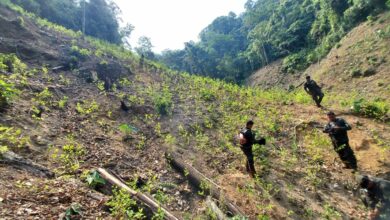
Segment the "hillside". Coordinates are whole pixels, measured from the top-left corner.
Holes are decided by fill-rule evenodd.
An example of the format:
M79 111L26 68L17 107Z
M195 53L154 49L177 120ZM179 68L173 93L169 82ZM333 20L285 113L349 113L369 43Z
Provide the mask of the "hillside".
M386 0L356 0L352 1L344 0L331 1L327 0L248 0L245 4L245 10L239 15L232 13L218 17L200 32L198 42L192 41L185 43L185 48L181 50L168 50L163 52L159 60L171 68L182 71L221 79L241 84L255 71L272 63L282 60L281 71L288 73L298 72L305 69L312 64L327 56L329 52L351 29L368 20L373 20L377 15L390 9L390 2Z
M172 71L157 63L141 59L123 48L90 38L84 38L78 34L24 13L0 6L0 62L2 95L8 104L0 103L3 111L0 116L0 215L2 219L63 219L67 217L87 219L153 219L164 219L160 209L154 215L149 208L136 203L128 193L110 188L92 173L96 169L105 168L125 182L131 189L150 195L161 205L180 219L216 219L206 204L206 196L211 190L210 181L219 186L224 195L216 202L226 214L228 208L221 205L229 199L248 219L364 219L367 214L356 194L355 174L343 168L327 137L317 127L325 122L325 109L314 108L308 98L300 93L288 93L279 89L267 90L243 87L217 80ZM390 179L390 128L388 124L362 117L338 112L355 127L350 133L351 143L359 162L359 172ZM259 178L251 179L245 172L244 157L235 139L238 131L249 118L255 121L255 128L268 142L266 146L255 145L254 151ZM34 174L31 170L14 163L6 163L5 156L14 152L54 173L54 177ZM211 180L195 185L187 168L178 173L171 161L180 158ZM176 156L164 158L165 152Z
M330 52L326 57L304 71L293 74L288 74L281 71L282 61L277 62L259 70L248 78L247 84L251 86L258 86L264 88L281 87L287 89L291 86L296 86L303 82L306 75L310 75L321 84L330 95L343 93L344 96L350 95L352 100L355 96L359 96L370 99L384 99L389 105L390 101L390 80L389 76L390 70L390 13L384 13L372 20L361 24L349 32Z

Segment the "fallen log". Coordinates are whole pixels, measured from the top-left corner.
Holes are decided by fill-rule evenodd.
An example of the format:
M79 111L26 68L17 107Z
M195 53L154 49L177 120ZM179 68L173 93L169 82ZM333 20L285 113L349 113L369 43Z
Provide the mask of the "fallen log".
M52 178L54 177L54 173L49 170L41 165L37 164L30 160L24 158L11 151L7 151L1 154L0 155L0 162L1 164L5 164L21 169L28 171L35 175L42 177Z
M214 202L210 196L208 196L206 200L206 203L207 205L213 213L214 213L218 220L227 220L228 218L219 208L215 202Z
M106 170L102 168L98 168L97 170L103 179L104 179L110 183L128 192L134 198L148 207L155 213L158 211L162 211L164 214L164 218L167 220L177 220L179 219L172 214L168 211L168 210L164 208L150 196L136 191L132 189L112 174L110 173Z
M220 201L221 204L226 207L228 211L231 216L244 216L243 212L235 205L227 199L227 198L223 193L220 186L204 175L196 169L184 161L179 154L173 152L167 153L166 151L165 156L170 164L176 169L180 172L184 174L192 184L198 188L202 189L206 195L210 195L214 198Z

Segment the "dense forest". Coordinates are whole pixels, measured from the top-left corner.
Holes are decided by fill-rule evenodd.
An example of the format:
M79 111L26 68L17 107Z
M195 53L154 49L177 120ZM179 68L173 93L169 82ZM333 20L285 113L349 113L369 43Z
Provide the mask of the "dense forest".
M22 6L26 11L31 12L41 17L70 29L77 31L83 31L84 15L84 8L85 10L85 33L90 36L96 37L113 43L119 44L124 43L122 40L129 35L129 27L131 32L131 26L127 26L127 29L120 29L118 21L119 21L120 10L114 2L110 0L90 0L88 1L78 0L12 0L12 2Z
M283 58L283 72L292 73L304 69L309 65L324 57L332 47L337 45L341 38L352 28L362 21L369 19L375 19L377 14L388 8L390 2L385 0L248 0L245 6L245 12L238 16L233 13L217 18L199 34L200 42L186 42L184 50L167 50L163 52L159 59L173 69L239 82L245 79L254 71L276 60Z

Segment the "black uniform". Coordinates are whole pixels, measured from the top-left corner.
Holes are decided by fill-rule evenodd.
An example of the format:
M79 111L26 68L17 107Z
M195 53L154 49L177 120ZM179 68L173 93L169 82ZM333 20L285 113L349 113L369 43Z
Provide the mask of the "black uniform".
M349 139L347 133L347 131L352 129L351 127L344 119L340 118L336 118L336 120L327 124L324 129L324 132L329 134L330 137L335 150L338 154L341 160L345 163L348 168L356 169L357 167L357 162L354 153L349 144ZM336 125L340 129L335 129Z
M312 97L318 107L322 106L320 104L324 96L324 95L321 89L314 80L310 80L305 83L304 86L305 91L309 93Z
M247 158L246 167L247 172L254 174L256 173L254 165L254 159L252 147L255 143L264 145L265 144L265 140L266 139L262 138L259 140L255 140L255 135L252 131L251 129L245 128L241 130L241 132L246 140L246 143L242 145L241 144L241 149Z
M389 219L390 217L390 182L386 180L378 178L372 178L371 176L370 180L374 182L374 186L373 187L369 189L365 189L361 190L361 193L362 199L365 205L372 210L377 209L379 210L379 216L375 219Z

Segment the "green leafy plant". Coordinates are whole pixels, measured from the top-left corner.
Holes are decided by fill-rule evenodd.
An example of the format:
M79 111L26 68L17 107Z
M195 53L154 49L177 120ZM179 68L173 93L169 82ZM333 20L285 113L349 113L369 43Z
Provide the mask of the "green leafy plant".
M209 184L207 182L203 181L202 180L199 187L200 189L198 192L199 195L204 196L209 192L210 188Z
M54 151L50 157L56 161L59 161L62 165L64 170L68 172L73 172L79 169L81 161L81 159L86 153L86 152L83 146L75 143L65 145L61 148L61 152L59 149L54 149Z
M7 150L9 150L7 146L0 146L0 159L2 155L3 154L7 152L9 151Z
M170 113L173 105L172 99L172 95L168 88L169 87L164 87L161 91L157 93L157 91L154 95L153 101L156 109L161 115L166 115Z
M18 93L19 95L19 90L16 89L14 84L12 83L8 83L2 79L0 77L0 109L5 107L5 106L9 104L10 100L16 96Z
M98 187L96 186L105 185L106 183L106 181L102 178L101 177L97 171L96 170L94 171L89 173L89 174L86 179L87 183L88 183L89 187L94 188Z
M364 115L368 117L372 117L378 119L382 119L386 116L389 111L390 107L387 102L379 99L372 101L368 101L362 98L361 98L354 101L352 106L351 108L353 112Z
M122 218L137 219L145 219L145 215L143 213L143 209L137 207L137 202L131 198L131 197L128 192L124 190L120 190L114 189L113 191L113 195L112 199L108 202L107 201L107 205L111 207L110 209L111 213L114 217Z
M66 96L65 96L59 101L58 102L58 106L60 109L64 109L66 106L68 102L69 98Z
M66 208L65 215L65 220L70 220L75 219L75 216L82 216L81 207L81 205L76 203L73 203L67 210Z
M93 101L89 103L90 104L83 102L85 103L77 103L76 108L76 110L79 114L84 115L88 115L99 110L99 104L95 101Z
M324 211L321 215L323 219L329 220L334 219L341 219L341 214L334 208L328 203L324 205Z
M153 215L152 220L164 220L165 218L165 214L163 210L162 210L160 206L159 208L155 214Z
M25 146L29 143L29 138L26 137L22 135L22 131L20 129L16 129L12 127L1 126L0 124L0 145L10 147L14 147L15 149L24 147Z

